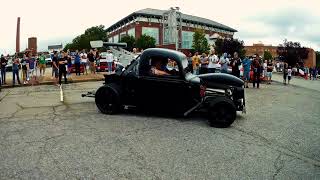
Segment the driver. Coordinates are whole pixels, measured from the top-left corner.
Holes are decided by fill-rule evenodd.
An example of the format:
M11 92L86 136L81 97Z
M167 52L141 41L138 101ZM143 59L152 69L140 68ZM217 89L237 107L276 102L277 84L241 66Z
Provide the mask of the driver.
M166 75L170 75L170 74L163 70L162 69L163 66L162 59L157 58L153 58L151 64L151 69L150 71L152 75L156 75L161 76Z

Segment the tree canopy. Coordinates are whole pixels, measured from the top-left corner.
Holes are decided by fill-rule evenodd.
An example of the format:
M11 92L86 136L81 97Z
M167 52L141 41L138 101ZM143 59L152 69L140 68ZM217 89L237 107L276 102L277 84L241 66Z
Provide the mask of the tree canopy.
M263 59L266 60L272 60L273 58L272 54L268 51L264 51L264 55Z
M286 62L291 66L295 66L297 63L301 65L303 65L304 61L304 59L307 59L308 55L309 52L307 48L300 46L302 45L298 42L295 42L289 41L286 39L285 39L283 44L280 44L278 47L277 52L281 59Z
M205 34L204 30L198 29L197 29L193 35L193 42L192 46L193 50L198 52L201 53L208 53L208 52L210 49L208 42L209 41L205 38Z
M140 36L141 37L137 39L136 44L137 48L141 49L145 49L152 48L156 47L156 42L155 38L152 37L144 34Z
M100 26L96 26L86 29L84 33L78 36L72 40L72 42L65 45L64 50L69 50L67 49L74 50L78 50L87 49L87 50L91 48L90 43L90 41L99 40L105 41L107 40L107 36L106 31L104 28L104 25L98 25Z
M122 37L120 41L120 42L124 42L127 43L127 47L126 49L130 51L132 51L132 50L135 46L136 42L134 37L132 36L126 35Z
M244 42L241 40L230 38L232 39L217 39L217 41L215 43L215 49L218 54L221 55L224 53L227 53L232 55L235 51L236 52L239 54L239 57L244 58L245 54L244 46Z

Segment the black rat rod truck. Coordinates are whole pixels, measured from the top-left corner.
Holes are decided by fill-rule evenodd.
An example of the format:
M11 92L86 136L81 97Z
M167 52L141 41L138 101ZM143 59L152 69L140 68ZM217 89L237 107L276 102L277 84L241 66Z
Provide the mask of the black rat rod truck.
M105 75L105 83L95 92L89 92L81 96L86 97L94 97L96 105L101 112L107 114L115 114L121 112L125 106L134 107L145 112L170 113L178 114L186 116L195 111L207 115L210 126L223 128L228 127L233 123L237 115L237 111L245 112L244 82L240 79L234 76L228 74L218 73L198 75L193 75L188 68L188 62L184 54L173 50L157 48L146 49L140 56L130 62L125 68L119 64L114 74Z

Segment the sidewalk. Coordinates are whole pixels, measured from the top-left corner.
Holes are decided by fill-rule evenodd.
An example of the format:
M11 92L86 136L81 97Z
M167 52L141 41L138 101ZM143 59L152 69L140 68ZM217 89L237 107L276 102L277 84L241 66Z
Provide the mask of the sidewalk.
M99 81L104 80L104 75L108 73L106 72L99 72L95 74L90 74L88 70L88 75L84 74L83 76L82 72L80 76L76 76L75 73L72 73L70 77L67 77L68 84L69 83L73 83L91 81ZM54 77L52 77L52 69L51 67L47 67L45 72L45 76L39 76L39 69L37 73L38 75L38 79L40 83L40 84L37 85L49 85L54 83ZM12 84L12 71L7 71L6 74L6 85L2 85L2 88L8 88L13 87ZM23 82L21 76L21 69L19 72L20 76L19 77L22 84ZM15 87L21 87L19 86L16 80L16 84ZM31 86L31 84L22 85L20 86ZM62 79L62 84L64 81L64 79Z
M292 76L292 78L290 82L290 85L294 86L301 87L313 90L320 91L320 80L305 80L304 78L297 76ZM282 83L283 83L283 74L281 73L273 73L272 80L275 81Z

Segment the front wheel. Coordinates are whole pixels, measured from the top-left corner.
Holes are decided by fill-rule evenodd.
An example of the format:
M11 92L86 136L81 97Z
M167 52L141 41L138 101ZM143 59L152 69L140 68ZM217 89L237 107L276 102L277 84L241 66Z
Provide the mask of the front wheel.
M209 107L209 125L213 127L222 128L226 128L228 127L235 121L236 117L236 108L234 104L231 100L228 99L228 100L217 103L212 106Z
M101 87L98 89L95 95L95 102L98 108L102 113L107 114L115 114L119 112L121 108L120 93L120 89L114 84L110 84Z

